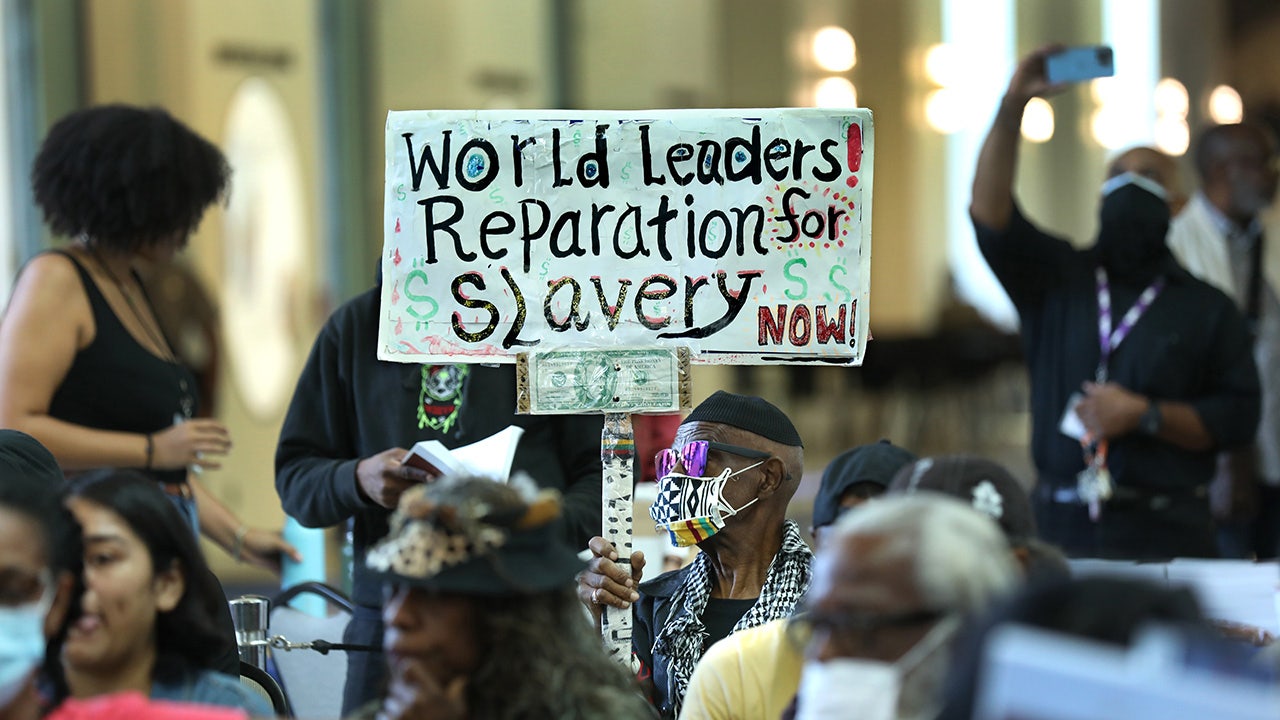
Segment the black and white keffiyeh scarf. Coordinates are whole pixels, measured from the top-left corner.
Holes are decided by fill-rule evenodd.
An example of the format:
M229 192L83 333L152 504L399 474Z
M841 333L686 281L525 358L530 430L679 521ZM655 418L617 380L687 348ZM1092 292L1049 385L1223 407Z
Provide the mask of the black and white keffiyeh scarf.
M678 715L694 668L703 654L707 633L701 619L709 599L711 588L710 560L705 553L699 553L692 562L683 582L671 599L673 609L665 625L657 634L653 652L671 658L668 673L668 694ZM782 546L772 562L758 600L733 628L733 632L761 625L776 619L790 617L806 591L810 580L812 553L802 537L797 522L785 520Z

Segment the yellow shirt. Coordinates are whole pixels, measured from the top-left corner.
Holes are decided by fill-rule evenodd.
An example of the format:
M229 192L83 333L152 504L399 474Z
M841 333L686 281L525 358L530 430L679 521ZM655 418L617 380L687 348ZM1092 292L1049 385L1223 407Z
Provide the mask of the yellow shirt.
M680 720L777 720L794 699L798 689L803 662L803 652L786 636L787 619L781 619L734 633L714 644L697 664L684 699Z

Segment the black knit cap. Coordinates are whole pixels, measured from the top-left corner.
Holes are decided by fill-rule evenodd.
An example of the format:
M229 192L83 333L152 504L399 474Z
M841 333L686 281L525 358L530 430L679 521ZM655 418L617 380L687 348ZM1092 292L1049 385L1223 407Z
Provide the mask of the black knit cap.
M697 406L684 420L682 424L693 422L708 422L732 426L752 433L786 446L803 447L803 443L793 423L779 408L760 397L740 395L718 390Z
M812 524L815 529L833 523L842 512L841 501L845 492L858 483L869 482L886 489L899 469L917 459L913 453L891 444L887 439L876 443L858 446L844 452L831 461L824 470L814 504Z

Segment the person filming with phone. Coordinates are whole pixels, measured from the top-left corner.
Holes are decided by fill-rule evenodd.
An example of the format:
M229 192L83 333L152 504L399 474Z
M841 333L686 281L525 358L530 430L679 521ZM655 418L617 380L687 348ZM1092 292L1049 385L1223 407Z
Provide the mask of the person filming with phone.
M1052 59L1072 51L1052 45L1029 54L1018 63L980 153L974 178L970 212L982 253L1018 310L1031 383L1032 453L1038 476L1033 501L1042 535L1074 557L1156 558L1213 556L1215 551L1207 488L1214 474L1216 451L1250 443L1259 420L1259 383L1246 322L1227 295L1190 275L1174 259L1164 241L1170 221L1166 187L1137 173L1122 173L1106 181L1101 192L1098 235L1093 246L1083 250L1034 226L1023 214L1013 194L1023 108L1032 97L1055 95L1084 74L1050 75L1047 70L1060 64ZM1094 76L1111 74L1101 61Z

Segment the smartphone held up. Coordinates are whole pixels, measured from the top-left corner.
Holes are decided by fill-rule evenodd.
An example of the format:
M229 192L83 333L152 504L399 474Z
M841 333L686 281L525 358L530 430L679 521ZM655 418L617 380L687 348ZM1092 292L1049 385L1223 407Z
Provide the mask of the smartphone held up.
M1051 84L1073 83L1096 78L1115 76L1113 51L1111 47L1102 45L1066 48L1045 58L1045 78Z

